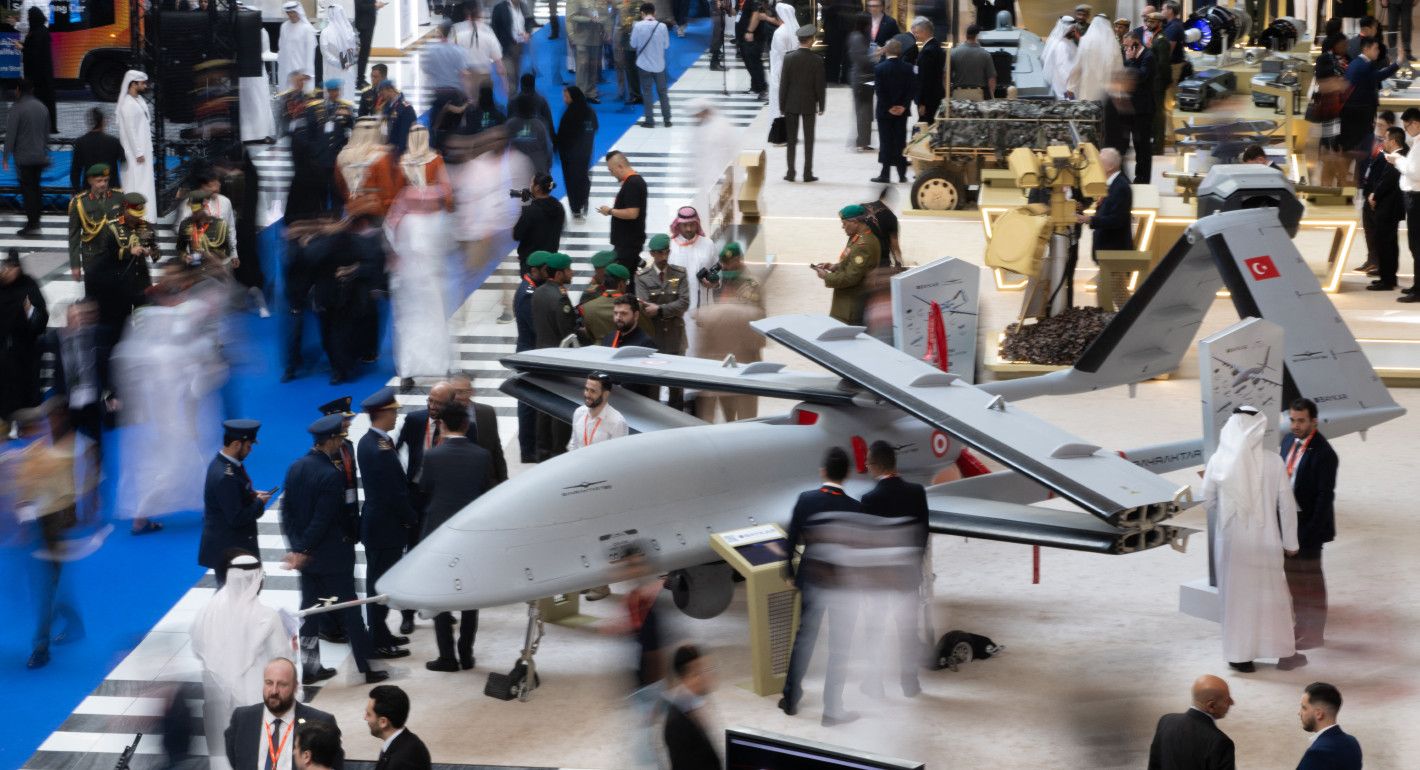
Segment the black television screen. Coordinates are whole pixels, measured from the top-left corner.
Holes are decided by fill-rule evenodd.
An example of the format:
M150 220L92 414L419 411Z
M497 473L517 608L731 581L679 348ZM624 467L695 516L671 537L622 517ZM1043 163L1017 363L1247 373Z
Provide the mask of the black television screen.
M726 770L925 770L925 763L896 759L762 731L744 728L728 728L726 732Z

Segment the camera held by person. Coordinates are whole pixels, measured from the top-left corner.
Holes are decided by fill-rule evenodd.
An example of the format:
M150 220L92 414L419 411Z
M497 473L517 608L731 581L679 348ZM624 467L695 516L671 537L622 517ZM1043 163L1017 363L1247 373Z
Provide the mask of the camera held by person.
M538 174L534 176L532 185L528 188L508 191L511 198L519 198L525 205L535 198L548 197L556 185L552 177L546 174Z

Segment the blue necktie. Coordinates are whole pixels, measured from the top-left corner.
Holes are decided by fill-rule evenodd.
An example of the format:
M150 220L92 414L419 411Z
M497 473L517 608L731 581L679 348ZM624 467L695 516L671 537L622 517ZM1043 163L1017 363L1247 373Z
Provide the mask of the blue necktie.
M264 770L276 770L276 763L279 757L276 753L279 748L280 731L282 722L282 719L274 719L271 725L271 732Z

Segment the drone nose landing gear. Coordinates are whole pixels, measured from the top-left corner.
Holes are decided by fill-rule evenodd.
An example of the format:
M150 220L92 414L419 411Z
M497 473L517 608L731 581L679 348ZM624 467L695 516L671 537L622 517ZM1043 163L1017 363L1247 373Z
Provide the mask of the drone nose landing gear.
M543 617L536 601L528 601L528 620L525 635L525 642L520 657L508 674L490 673L484 689L485 695L501 700L508 701L515 699L525 702L533 690L540 686L540 679L536 671L534 657L544 633Z

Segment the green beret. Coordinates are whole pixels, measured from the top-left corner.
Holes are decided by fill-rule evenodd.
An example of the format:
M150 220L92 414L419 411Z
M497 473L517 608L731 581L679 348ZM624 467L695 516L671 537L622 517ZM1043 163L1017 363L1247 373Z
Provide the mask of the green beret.
M616 256L614 251L599 251L592 256L590 261L593 268L604 268L614 262Z
M528 267L540 267L544 266L550 253L544 250L539 250L531 253L527 260Z
M719 254L719 260L723 262L731 258L743 256L743 252L742 248L738 242L728 242L721 250Z
M839 212L840 219L853 219L865 216L867 212L863 205L853 204L843 207Z
M551 270L556 271L567 269L571 267L571 259L567 254L558 252L549 254L545 259L545 267Z
M670 246L670 239L668 235L664 233L658 233L650 237L648 244L648 250L653 251L659 251L668 250Z
M106 177L110 175L111 169L108 164L101 163L97 163L88 167L86 174L87 177L92 177L97 176Z
M613 263L605 268L606 275L622 280L629 280L630 274L627 268L623 265L619 263Z
M133 192L127 192L123 197L124 204L129 208L142 208L147 202L145 197L141 193Z

